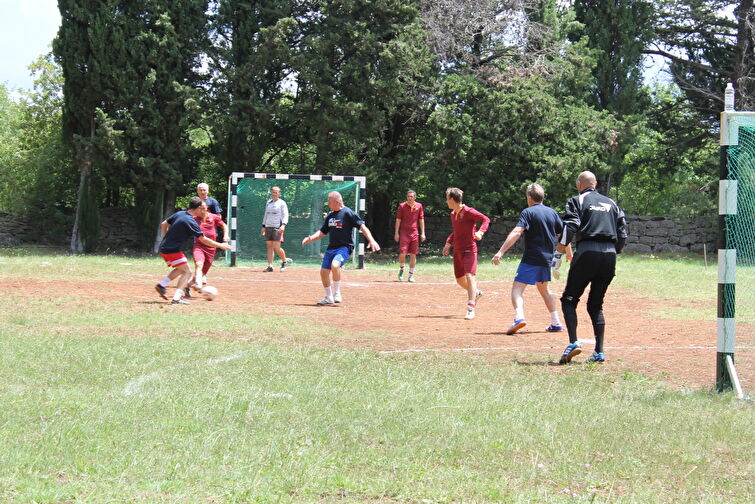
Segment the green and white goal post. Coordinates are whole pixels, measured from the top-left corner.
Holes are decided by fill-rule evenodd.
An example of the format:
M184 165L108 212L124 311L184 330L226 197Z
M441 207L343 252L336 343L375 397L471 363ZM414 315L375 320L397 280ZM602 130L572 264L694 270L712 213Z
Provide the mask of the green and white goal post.
M301 240L320 229L328 212L327 197L332 190L342 194L345 205L351 208L363 219L365 215L366 181L365 176L264 173L250 173L234 172L229 176L228 183L229 224L230 228L231 252L225 256L228 266L235 266L241 262L267 261L267 252L261 229L265 206L270 197L271 188L276 186L281 189L280 198L286 202L289 212L289 220L285 230L283 246L288 257L293 258L295 262L315 263L320 261L328 243L327 237L302 247ZM364 267L365 245L358 230L354 230L355 249L357 253L352 255L353 264L360 269Z
M719 179L719 228L717 244L718 252L717 359L716 372L716 388L720 392L734 388L738 397L742 397L743 393L734 363L736 322L741 321L746 331L753 331L755 326L755 112L727 110L721 113Z

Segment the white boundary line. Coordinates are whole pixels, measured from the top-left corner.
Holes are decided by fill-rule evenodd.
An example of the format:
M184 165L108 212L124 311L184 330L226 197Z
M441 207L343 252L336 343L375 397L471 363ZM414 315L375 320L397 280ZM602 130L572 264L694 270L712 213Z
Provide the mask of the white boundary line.
M450 348L427 348L377 351L378 354L422 353L425 352L441 352L490 351L509 351L524 350L528 349L533 350L552 350L561 346L545 345L540 346L528 345L522 346L486 347ZM678 347L646 346L612 346L605 349L610 350L716 350L716 346L694 346ZM755 349L755 347L743 346L738 346L737 349L742 350L750 350Z

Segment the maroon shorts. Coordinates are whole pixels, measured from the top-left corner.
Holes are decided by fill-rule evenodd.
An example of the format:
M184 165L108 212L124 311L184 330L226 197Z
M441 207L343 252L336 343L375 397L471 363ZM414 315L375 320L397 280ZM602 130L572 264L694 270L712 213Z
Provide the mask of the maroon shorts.
M192 252L193 258L195 263L201 262L204 263L202 271L206 273L210 266L211 266L215 256L216 248L212 247L204 247L194 245Z
M453 258L455 278L463 277L467 274L476 275L477 263L477 249L472 249L462 250L458 251L454 248Z
M399 244L400 250L400 254L418 254L419 248L419 236L410 237L400 236Z
M174 268L186 263L189 263L183 252L174 253L166 254L161 253L161 255L165 261L168 265Z

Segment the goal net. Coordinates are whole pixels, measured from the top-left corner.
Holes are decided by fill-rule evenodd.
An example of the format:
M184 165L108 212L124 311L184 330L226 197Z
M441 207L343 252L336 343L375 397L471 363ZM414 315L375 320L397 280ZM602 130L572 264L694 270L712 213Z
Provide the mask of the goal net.
M280 198L286 202L289 212L289 220L285 230L283 245L287 256L298 262L319 262L328 244L328 237L301 247L301 240L320 229L329 210L327 205L328 193L335 190L341 193L345 204L363 218L365 209L366 177L352 176L251 173L232 173L229 179L229 221L232 252L226 255L226 261L231 267L241 263L267 262L267 251L264 239L261 235L265 206L270 197L271 187L281 188ZM355 230L355 250L352 256L355 267L363 267L364 243L360 241L361 234Z
M734 354L735 322L737 334L740 338L740 348L750 348L755 338L755 112L726 111L722 114L721 131L721 169L719 187L719 295L718 318L718 354ZM740 376L748 387L752 389L755 383L746 383L755 377L751 376ZM747 368L739 367L740 371ZM721 371L719 363L719 376Z

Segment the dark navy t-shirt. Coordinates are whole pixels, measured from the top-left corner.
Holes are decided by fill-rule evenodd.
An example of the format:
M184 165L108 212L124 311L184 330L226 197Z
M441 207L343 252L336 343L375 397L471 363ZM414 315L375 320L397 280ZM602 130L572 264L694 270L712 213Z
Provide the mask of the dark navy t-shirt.
M222 212L222 208L219 203L216 199L208 196L206 200L204 200L207 206L209 211L214 214L221 214Z
M323 233L329 235L329 242L328 249L336 249L344 246L349 247L349 251L353 251L354 246L352 232L354 228L359 228L365 223L354 211L347 207L344 207L337 211L330 212L327 216L320 230Z
M170 226L160 245L160 252L166 254L180 252L185 242L190 238L204 236L204 235L195 219L186 211L180 211L175 213L166 219Z
M559 215L551 208L542 204L536 204L525 209L521 212L517 226L524 228L525 247L522 258L523 263L534 266L549 266L558 240L558 236L563 230L563 223Z

